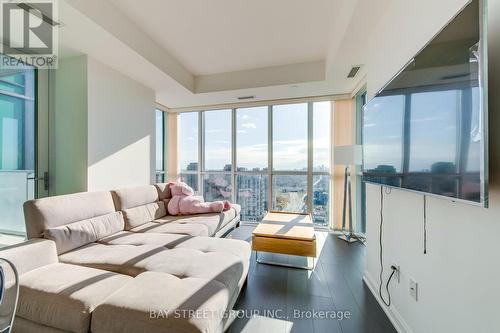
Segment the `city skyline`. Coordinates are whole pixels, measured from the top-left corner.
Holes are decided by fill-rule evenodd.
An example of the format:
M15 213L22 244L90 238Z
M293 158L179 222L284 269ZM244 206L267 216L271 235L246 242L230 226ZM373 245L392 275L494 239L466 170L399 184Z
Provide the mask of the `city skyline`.
M272 127L269 123L269 106L241 108L235 110L235 129L232 128L232 109L181 114L179 122L179 169L184 180L198 192L202 187L205 201L233 199L242 207L241 216L244 221L260 221L269 209L296 212L308 211L307 197L308 193L308 156L312 153L314 173L311 212L316 223L323 224L328 223L328 216L331 130L331 103L327 102L312 102L312 116L313 136L308 138L308 103L276 105L272 107ZM270 163L273 171L280 171L279 175L272 175L272 185L268 176ZM269 208L269 186L272 186L272 206ZM269 149L269 136L272 132L272 155ZM235 184L232 184L232 172L235 172ZM235 156L236 164L231 163ZM235 138L234 152L232 142ZM285 174L299 172L304 174ZM204 123L200 127L200 118ZM205 160L199 161L201 155Z

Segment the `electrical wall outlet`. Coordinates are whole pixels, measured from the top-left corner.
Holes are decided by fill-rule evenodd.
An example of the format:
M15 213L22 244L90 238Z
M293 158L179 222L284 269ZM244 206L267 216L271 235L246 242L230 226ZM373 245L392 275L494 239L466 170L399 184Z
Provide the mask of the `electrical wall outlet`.
M409 293L411 297L415 299L416 302L418 299L418 284L414 279L410 278L409 283Z
M395 278L398 283L400 283L400 277L401 273L399 264L397 262L393 262L391 266L391 270L393 266L394 267L396 268L394 275Z

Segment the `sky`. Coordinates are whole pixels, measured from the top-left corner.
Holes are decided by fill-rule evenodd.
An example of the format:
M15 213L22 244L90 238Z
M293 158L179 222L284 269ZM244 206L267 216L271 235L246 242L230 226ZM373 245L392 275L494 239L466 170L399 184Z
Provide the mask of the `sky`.
M307 103L279 105L273 107L273 165L275 170L305 170L307 166ZM257 168L262 169L268 167L268 106L261 107L241 108L236 110L236 146L237 166L249 169ZM204 112L205 130L205 164L206 170L222 170L226 164L231 164L231 110L217 110ZM323 169L329 165L330 109L330 102L318 102L313 104L314 152L313 157L315 169ZM184 170L188 163L197 160L198 124L198 113L186 113L180 115L179 144L180 153L179 164Z

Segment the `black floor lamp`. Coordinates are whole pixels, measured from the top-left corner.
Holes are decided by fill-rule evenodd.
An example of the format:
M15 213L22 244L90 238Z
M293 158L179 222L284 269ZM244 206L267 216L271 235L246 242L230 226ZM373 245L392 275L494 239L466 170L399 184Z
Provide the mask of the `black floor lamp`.
M352 203L351 166L361 165L362 161L362 151L360 145L351 145L347 146L336 146L334 149L334 165L341 165L345 166L343 198L342 228L342 234L338 237L350 243L358 240L354 232L353 226L352 207ZM349 227L346 231L346 218L347 212L348 211Z

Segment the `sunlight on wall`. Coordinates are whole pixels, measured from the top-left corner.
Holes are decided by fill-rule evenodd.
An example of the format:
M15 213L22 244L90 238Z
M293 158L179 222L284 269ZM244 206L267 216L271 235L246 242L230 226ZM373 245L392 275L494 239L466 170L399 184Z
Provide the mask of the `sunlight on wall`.
M149 184L151 181L150 177L151 173L150 158L149 154L150 150L151 138L149 135L139 140L89 166L88 171L88 191L103 190L129 186Z

